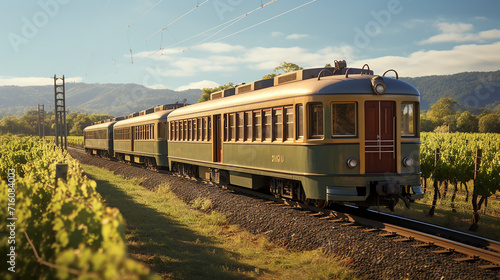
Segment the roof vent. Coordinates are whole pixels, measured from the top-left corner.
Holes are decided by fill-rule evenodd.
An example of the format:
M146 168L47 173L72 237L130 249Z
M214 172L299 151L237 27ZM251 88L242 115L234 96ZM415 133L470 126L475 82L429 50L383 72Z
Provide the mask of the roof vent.
M251 84L247 84L240 86L238 86L235 91L235 94L239 94L251 91L253 90L253 83L249 83Z
M272 79L266 79L257 81L247 84L246 84L236 87L236 94L240 94L265 88L274 86L274 78L270 78Z
M333 75L335 68L333 67L325 67L323 68L318 68L304 69L294 72L286 74L281 75L274 78L274 85L280 85L285 83L303 80L314 78L317 78L320 73L321 72L322 72L322 76L329 76ZM330 71L322 71L326 69Z
M217 98L222 98L222 93L224 92L220 91L216 91L218 92L211 93L210 98L210 100L219 99Z
M226 97L230 96L235 95L235 88L229 88L231 89L227 89L220 91L215 92L210 95L210 100L218 99L219 98Z

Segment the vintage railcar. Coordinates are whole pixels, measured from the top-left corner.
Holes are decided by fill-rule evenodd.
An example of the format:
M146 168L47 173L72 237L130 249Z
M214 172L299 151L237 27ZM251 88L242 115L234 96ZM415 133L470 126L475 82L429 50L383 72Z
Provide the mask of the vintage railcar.
M89 154L96 155L104 157L114 157L113 142L113 125L116 123L117 119L108 120L96 123L90 126L88 126L83 130L84 140L84 145L85 151Z
M303 70L213 93L209 101L178 109L168 115L168 162L171 170L205 178L221 184L231 184L256 189L268 187L275 195L307 202L322 206L332 202L351 202L361 206L380 205L394 206L401 197L406 203L423 196L420 184L419 155L419 92L412 86L398 79L375 75L368 69L345 68L345 62L336 63L336 67Z
M149 113L145 111L132 115L128 118L115 123L113 127L113 135L114 157L119 160L144 164L149 167L153 168L160 167L168 167L167 156L167 138L168 132L167 117L174 109L168 109Z

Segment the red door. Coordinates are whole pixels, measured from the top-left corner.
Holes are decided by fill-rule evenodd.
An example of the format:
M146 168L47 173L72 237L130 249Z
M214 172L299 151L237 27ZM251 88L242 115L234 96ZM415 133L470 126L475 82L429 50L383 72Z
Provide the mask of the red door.
M367 101L365 104L365 173L396 173L395 150L395 102L391 101Z
M222 132L221 119L221 115L214 115L213 118L213 135L212 139L213 143L213 162L222 162L222 141L223 141L222 137L223 133Z

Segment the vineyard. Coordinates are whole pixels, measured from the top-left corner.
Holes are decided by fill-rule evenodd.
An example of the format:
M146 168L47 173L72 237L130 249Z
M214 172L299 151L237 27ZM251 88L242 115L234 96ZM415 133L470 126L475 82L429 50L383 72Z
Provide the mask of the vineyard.
M82 175L82 170L78 162L51 142L33 137L19 137L7 135L0 137L0 212L2 233L0 237L1 254L10 258L3 264L0 273L0 279L66 279L70 278L89 279L150 279L155 277L146 267L128 257L124 235L124 221L118 209L107 207L101 202L101 197L96 191L96 183ZM56 162L68 165L66 180L60 179L56 182Z
M421 133L421 155L420 164L424 185L424 189L428 189L427 182L431 179L433 183L434 195L429 215L432 216L438 200L444 200L451 184L453 190L450 201L449 207L455 212L457 208L463 208L464 203L469 201L469 193L471 197L470 202L473 214L471 230L477 229L481 207L488 207L488 198L500 190L500 134L440 133ZM460 202L455 202L460 185L465 191L465 202ZM463 207L457 207L458 203ZM438 187L442 184L443 188Z

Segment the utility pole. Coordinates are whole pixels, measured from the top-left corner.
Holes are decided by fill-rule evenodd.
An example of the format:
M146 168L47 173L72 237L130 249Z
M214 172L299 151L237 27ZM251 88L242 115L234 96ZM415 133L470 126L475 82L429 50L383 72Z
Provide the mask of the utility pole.
M65 81L64 74L62 78L58 78L54 74L54 84L55 106L55 126L56 146L59 146L59 142L62 149L67 149L67 129L66 118L65 95ZM58 81L62 81L62 83L58 83ZM60 136L60 141L58 140Z
M40 138L44 138L45 136L45 129L44 131L45 124L44 126L45 115L44 104L38 104L38 120L39 136Z

